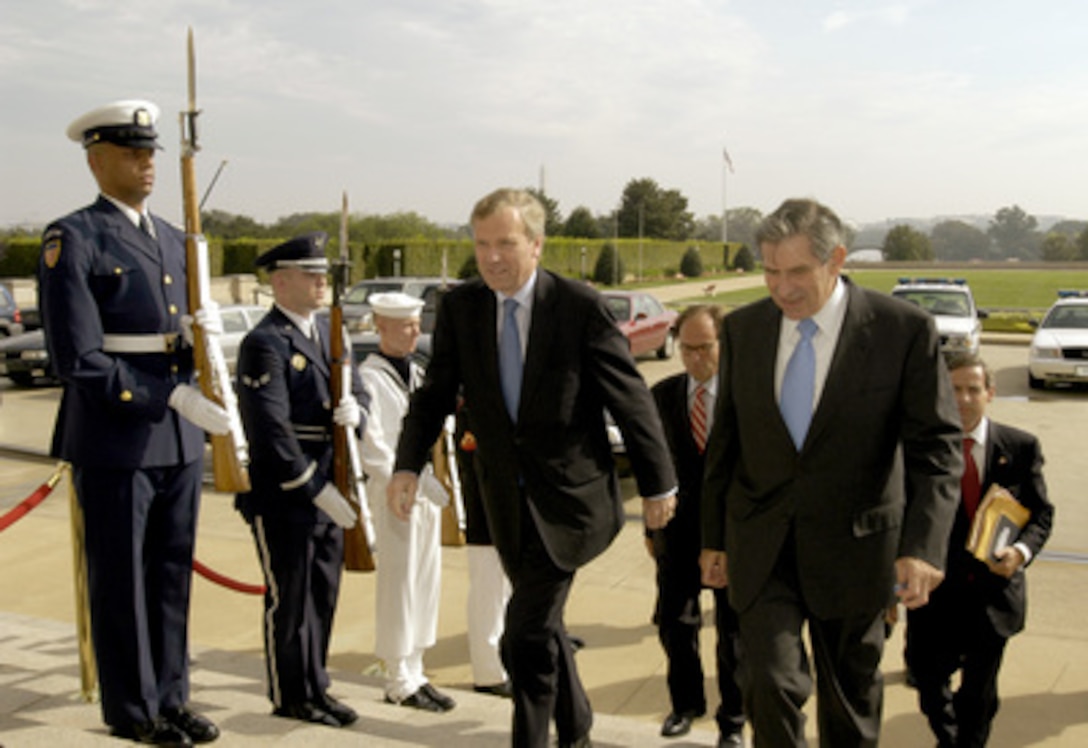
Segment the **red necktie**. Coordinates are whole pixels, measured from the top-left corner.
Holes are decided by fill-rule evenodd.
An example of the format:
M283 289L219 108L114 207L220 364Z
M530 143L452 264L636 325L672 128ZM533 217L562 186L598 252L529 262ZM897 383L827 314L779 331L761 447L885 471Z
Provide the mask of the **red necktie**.
M690 417L693 437L698 450L702 454L705 450L707 439L707 422L706 389L702 383L696 386Z
M968 437L963 440L963 450L965 463L963 475L961 481L961 492L962 502L969 520L973 519L976 510L979 504L981 491L980 478L976 463L973 456L974 439Z

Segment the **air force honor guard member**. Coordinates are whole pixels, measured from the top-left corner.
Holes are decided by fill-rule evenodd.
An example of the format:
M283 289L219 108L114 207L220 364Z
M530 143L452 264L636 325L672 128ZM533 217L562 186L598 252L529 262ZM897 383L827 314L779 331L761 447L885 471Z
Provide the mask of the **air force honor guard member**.
M251 492L237 495L236 505L251 526L267 588L263 623L269 696L277 716L336 727L356 722L356 712L327 693L330 681L325 665L340 583L344 547L343 528L353 526L356 512L332 482L333 426L348 426L360 434L364 416L356 399L350 395L334 408L331 402L328 317L313 314L322 305L327 283L326 234L317 231L278 245L257 258L257 266L268 269L275 305L241 343L237 369L239 406L251 453ZM352 372L351 391L364 392L357 373Z
M103 718L113 734L148 744L186 746L215 740L220 732L214 724L188 709L189 688L188 617L193 550L203 471L204 431L227 433L229 416L192 386L192 349L182 344L187 316L185 247L182 231L149 213L145 203L154 186L157 106L147 101L125 100L93 110L71 123L67 136L85 146L87 162L101 192L95 203L51 223L44 232L39 278L43 320L51 358L64 387L50 454L71 463L73 484L83 511L92 636L97 661ZM196 315L210 335L222 330L216 311Z

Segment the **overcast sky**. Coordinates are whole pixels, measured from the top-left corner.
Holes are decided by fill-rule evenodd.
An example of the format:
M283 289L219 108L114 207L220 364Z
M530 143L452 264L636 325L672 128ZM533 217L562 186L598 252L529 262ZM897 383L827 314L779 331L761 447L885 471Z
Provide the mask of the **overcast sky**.
M346 189L353 213L417 212L437 222L464 223L473 201L496 186L544 186L565 215L581 204L600 214L614 209L628 180L645 177L684 194L697 217L720 213L724 204L770 211L787 196L815 196L852 221L993 212L1014 203L1033 214L1088 218L1085 181L1088 176L1088 4L1078 0L905 0L901 2L806 0L202 0L119 3L115 0L0 0L0 225L41 224L91 201L96 190L78 145L65 139L67 124L86 111L117 98L149 98L161 106L158 185L150 207L170 220L180 220L177 113L185 107L185 39L190 25L196 37L201 145L196 169L202 193L223 160L228 162L207 206L267 221L298 211L336 211ZM735 171L726 174L722 148L728 149Z

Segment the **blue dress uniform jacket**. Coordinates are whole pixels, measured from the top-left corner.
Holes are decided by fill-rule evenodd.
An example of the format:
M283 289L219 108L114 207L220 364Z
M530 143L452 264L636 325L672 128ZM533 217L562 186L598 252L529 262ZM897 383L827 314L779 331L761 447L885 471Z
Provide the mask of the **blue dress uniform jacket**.
M73 482L83 509L92 629L98 667L104 721L121 731L154 719L165 709L182 707L189 697L187 630L192 557L202 477L203 432L166 405L174 386L191 380L192 353L177 346L180 316L187 313L185 252L182 232L162 220L152 217L157 240L142 232L112 203L101 196L96 202L51 224L44 233L40 272L40 292L45 332L50 354L64 387L51 453L73 464ZM164 346L160 352L116 353L105 341L105 335L161 335Z
M239 350L237 373L237 387L240 411L249 440L252 491L237 497L236 506L248 518L258 514L291 514L300 519L329 521L313 505L312 500L332 477L332 409L328 352L330 330L326 316L315 317L322 345L320 349L308 338L277 308L273 308L243 340ZM352 367L352 390L365 410L368 400L357 371Z
M158 243L142 232L109 201L101 197L92 205L50 224L43 237L40 288L43 319L50 358L65 386L50 454L73 463L124 468L167 466L191 462L203 456L203 432L167 406L168 395L177 384L191 381L192 354L188 348L169 354L120 354L103 352L103 334L180 333L179 318L188 311L184 235L169 223L153 217Z
M343 560L343 531L312 500L332 477L333 428L328 349L330 334L327 317L315 317L321 347L308 338L275 306L243 340L238 354L237 387L240 410L249 443L252 491L236 496L236 506L250 524L267 588L264 600L264 638L268 696L278 711L308 703L324 706L330 681L325 665L337 600ZM355 367L351 367L351 387L365 413L368 401Z

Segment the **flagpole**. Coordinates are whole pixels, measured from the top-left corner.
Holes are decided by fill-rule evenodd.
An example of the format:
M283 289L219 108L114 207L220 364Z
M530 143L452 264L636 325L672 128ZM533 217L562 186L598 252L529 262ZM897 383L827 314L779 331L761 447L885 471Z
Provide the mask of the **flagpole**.
M722 187L722 210L721 233L721 240L724 246L728 241L727 214L727 174L733 171L732 163L727 150L723 145Z

